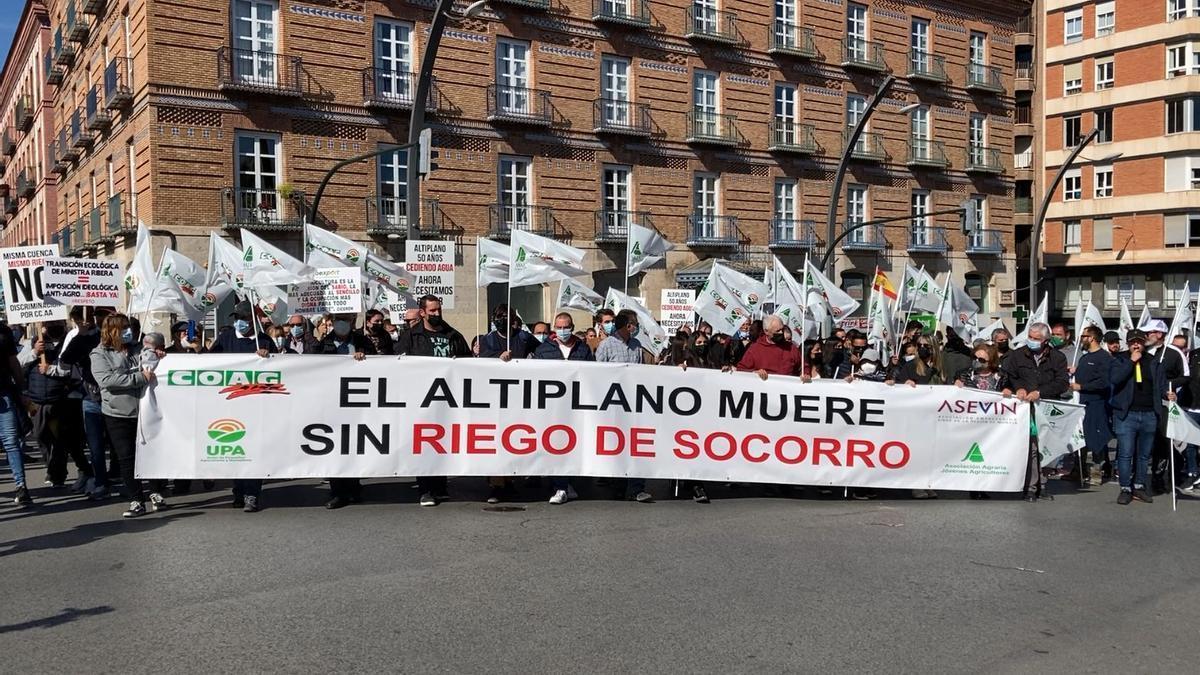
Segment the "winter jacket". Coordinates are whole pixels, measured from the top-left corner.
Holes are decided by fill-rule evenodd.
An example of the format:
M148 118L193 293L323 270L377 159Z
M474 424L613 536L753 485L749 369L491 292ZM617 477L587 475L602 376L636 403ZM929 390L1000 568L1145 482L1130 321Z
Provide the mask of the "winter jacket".
M1135 368L1134 363L1130 358L1130 352L1125 351L1112 358L1110 370L1110 380L1113 390L1111 401L1114 419L1125 419L1132 405L1136 386ZM1165 396L1168 386L1164 370L1158 361L1149 354L1144 353L1139 362L1142 368L1143 378L1149 377L1154 393L1152 397L1155 412L1162 416L1162 400Z
M765 370L768 374L797 376L800 372L801 356L800 348L791 341L776 343L763 335L748 347L737 364L737 370L742 371L750 371Z
M256 353L260 348L274 353L278 351L270 338L265 335L258 335L257 344L254 336L238 337L234 330L230 329L220 333L207 353L226 353L235 354L244 353L249 354Z
M557 338L552 338L540 344L532 355L532 359L564 360ZM569 354L566 360L577 361L594 361L595 359L592 351L585 342L576 338L571 346Z
M540 345L529 331L520 330L513 334L509 340L495 331L486 334L479 337L479 358L498 358L503 352L511 350L513 359L521 359L530 357Z
M1022 389L1027 392L1038 391L1040 399L1060 399L1070 391L1066 357L1059 351L1048 346L1043 347L1045 353L1039 365L1027 346L1011 351L1001 364L1001 370L1009 381L1010 388L1015 392Z
M422 322L410 329L402 332L395 348L395 353L401 355L424 356L455 358L473 357L471 349L462 334L448 324L444 323L439 331L428 330Z
M1075 383L1080 385L1079 396L1079 401L1084 404L1094 401L1107 401L1110 396L1111 389L1109 376L1113 357L1105 348L1092 352L1081 352L1075 371Z
M102 413L109 416L124 418L135 418L138 414L139 400L147 383L145 376L135 363L136 358L124 350L116 351L102 345L92 351L90 360L92 373L101 390Z

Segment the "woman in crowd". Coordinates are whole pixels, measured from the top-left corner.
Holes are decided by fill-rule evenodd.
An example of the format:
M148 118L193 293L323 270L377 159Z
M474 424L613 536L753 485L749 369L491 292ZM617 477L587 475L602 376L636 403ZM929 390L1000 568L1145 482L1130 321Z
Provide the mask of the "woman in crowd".
M710 336L698 330L689 336L683 330L676 333L676 339L683 337L685 343L676 351L674 344L671 352L668 356L668 365L676 365L685 370L689 368L712 369L720 370L721 365L714 365L714 361L710 357ZM677 482L677 493L685 494L690 493L694 502L708 504L710 501L702 481L690 481L682 480Z
M1008 382L999 365L1000 357L995 345L982 344L975 347L971 366L958 372L954 378L955 386L995 392L1001 392L1008 388ZM970 497L977 500L990 498L986 492L978 491L970 491Z
M942 383L941 375L935 366L938 355L936 348L927 337L923 336L914 341L907 344L904 348L904 355L894 374L893 380L912 386L921 385L938 384Z
M823 375L823 367L822 363L823 355L823 350L822 343L818 340L808 340L804 342L805 357L803 369L800 375L805 379L820 379Z
M128 519L146 514L146 495L140 481L135 476L135 454L139 400L146 386L155 380L154 371L140 368L135 348L137 336L126 316L118 313L107 316L102 324L100 345L91 353L92 372L101 391L101 405L106 428L113 448L119 460L121 478L127 495L131 501L123 516ZM155 511L167 508L162 493L165 487L165 481L152 481L149 498L150 509Z

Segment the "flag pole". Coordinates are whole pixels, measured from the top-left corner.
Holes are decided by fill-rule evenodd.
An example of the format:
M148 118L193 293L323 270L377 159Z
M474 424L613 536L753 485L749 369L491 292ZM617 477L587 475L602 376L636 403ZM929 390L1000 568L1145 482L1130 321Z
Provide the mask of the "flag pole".
M947 272L947 278L944 285L942 295L937 313L935 317L934 332L936 337L937 328L941 322L946 303L950 292L950 286L953 272L951 268ZM947 333L943 335L942 345L944 345L951 327L948 323L947 326Z
M625 267L624 272L625 276L624 283L624 293L628 296L629 287L630 267L631 266L630 259L632 229L627 222L626 227L627 230L626 243Z
M806 334L806 323L807 297L801 300L801 304L796 308L801 313L799 326L801 335L800 344L801 348L800 373L803 378L806 374L807 345ZM777 256L773 256L773 274L772 285L775 289L776 308L778 308L779 291L778 286L779 279L778 270L778 260ZM809 255L807 250L805 256L804 279L807 280L807 271L809 259ZM807 296L807 292L803 294Z
M876 298L876 288L879 271L878 265L876 265L874 271L871 282L871 291L869 296L868 309L868 344L870 344L870 337L873 333L874 321L874 310Z
M481 267L479 263L479 258L481 254L481 250L480 243L481 237L477 235L476 252L477 256L476 261L476 270L477 274L476 285L476 324L475 339L477 339L482 335L481 330L481 286L479 278L481 271Z
M907 329L907 325L911 319L912 311L912 304L910 300L909 306L905 313L905 317L904 324L898 332L898 337L896 350L898 354L900 350L900 344L903 338L904 333ZM903 287L907 296L907 264L906 266L906 274L905 283ZM918 271L924 275L926 266L922 265Z

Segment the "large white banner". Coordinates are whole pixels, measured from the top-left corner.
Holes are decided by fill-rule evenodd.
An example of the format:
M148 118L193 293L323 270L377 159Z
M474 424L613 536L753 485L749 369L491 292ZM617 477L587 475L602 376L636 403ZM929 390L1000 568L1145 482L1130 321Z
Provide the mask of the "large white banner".
M890 387L877 383L832 381L806 383L785 376L762 381L756 375L649 366L568 362L376 357L360 362L337 356L168 355L157 367L158 380L143 398L136 470L140 477L235 478L376 477L424 475L541 475L631 477L898 488L1016 491L1022 488L1028 453L1029 405L983 392L946 386Z
M19 324L67 319L67 309L65 305L47 300L44 296L44 285L43 280L45 259L58 257L58 245L32 246L0 249L0 274L2 278L7 323Z

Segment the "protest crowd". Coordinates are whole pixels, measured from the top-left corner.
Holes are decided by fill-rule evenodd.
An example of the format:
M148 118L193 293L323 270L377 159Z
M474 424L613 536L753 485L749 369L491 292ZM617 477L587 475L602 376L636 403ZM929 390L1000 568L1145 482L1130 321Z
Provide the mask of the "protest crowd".
M1047 467L1036 427L1031 429L1023 499L1032 503L1048 496L1044 479L1049 473L1082 485L1118 484L1117 503L1152 502L1155 493L1200 491L1197 444L1172 441L1167 435L1168 410L1177 408L1200 422L1200 349L1191 349L1195 316L1177 316L1174 326L1145 315L1136 326L1124 319L1120 331L1105 331L1093 307L1081 307L1075 325L1047 322L1045 299L1021 333L1014 335L999 322L979 330L961 290L937 284L922 270L907 269L898 292L881 272L873 281L867 332L840 328L837 321L858 306L809 263L799 283L778 264L758 283L717 264L696 303L696 318L668 337L644 305L614 290L605 299L573 280L571 254L533 240L554 275L530 276L532 283L560 280L559 307L548 317L522 317L505 302L493 307L487 329L469 338L443 319L442 301L434 295L403 299L403 283L367 268L368 285L360 311L314 315L287 312L252 291L255 269L228 275L224 293L240 296L231 313L218 318L216 334L205 335L200 321L213 305L211 296L197 312L152 269L156 302L131 291L128 314L111 307L71 307L67 320L0 326L0 432L18 506L33 507L36 495L69 490L95 502L120 499L128 519L167 508L169 496L191 493L193 480L138 480L134 471L140 401L155 384L161 365L182 354L307 355L361 360L370 356L415 356L459 359L548 360L655 365L679 370L749 371L762 378L880 382L897 388L937 385L992 391L1022 402L1062 401L1082 410L1082 448ZM489 503L513 500L542 482L495 476L487 479ZM251 513L263 508L263 480L233 480L232 505ZM330 478L327 508L339 509L363 499L359 479ZM648 504L655 499L643 479L595 479L622 498ZM446 477L418 477L419 505L434 506L451 495ZM562 505L579 495L570 479L555 477L538 497ZM223 265L217 255L196 272L201 290L215 291ZM163 331L143 330L138 313L167 310L178 319ZM280 273L304 264L272 249L272 284L297 283ZM25 465L37 451L46 465L45 484L39 492L26 481ZM678 482L675 493L703 504L710 500L703 481ZM323 245L309 248L338 261L338 243L327 234ZM856 488L843 493L854 499L876 499L883 491ZM502 259L509 282L516 280L516 264L494 249L489 256ZM572 308L592 315L590 325L576 325ZM932 490L911 490L912 499L938 498ZM652 239L638 248L651 253L664 247ZM923 311L934 314L932 324L911 317ZM821 494L841 496L844 491L823 485ZM971 499L989 499L986 492L971 492ZM489 279L480 260L480 285Z

